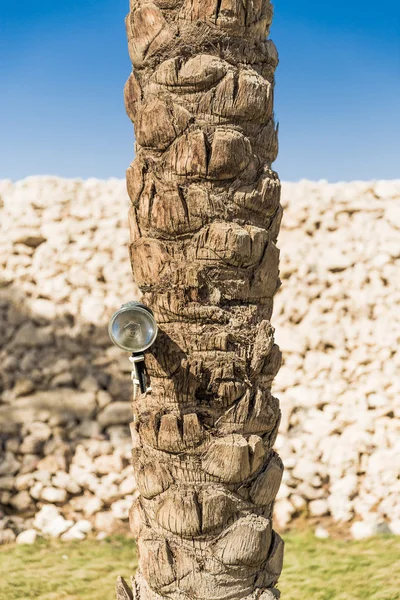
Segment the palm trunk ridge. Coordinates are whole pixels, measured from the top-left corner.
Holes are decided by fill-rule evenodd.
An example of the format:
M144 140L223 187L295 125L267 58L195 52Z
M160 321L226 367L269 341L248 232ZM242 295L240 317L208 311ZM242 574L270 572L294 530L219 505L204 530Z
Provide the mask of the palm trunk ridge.
M153 391L134 400L133 461L140 496L130 512L131 527L139 544L139 570L133 582L135 600L266 600L279 597L276 587L282 566L283 541L272 529L273 503L282 478L283 464L273 448L280 420L279 402L271 395L271 385L282 361L270 321L274 295L279 286L279 253L275 244L281 220L280 181L271 166L277 155L277 134L273 116L274 72L278 61L274 44L267 39L273 11L269 0L132 0L126 23L133 70L125 89L126 110L136 126L136 158L126 173L130 198L131 260L135 279L160 326L160 335L145 360ZM133 597L129 587L120 579L117 587L119 600Z

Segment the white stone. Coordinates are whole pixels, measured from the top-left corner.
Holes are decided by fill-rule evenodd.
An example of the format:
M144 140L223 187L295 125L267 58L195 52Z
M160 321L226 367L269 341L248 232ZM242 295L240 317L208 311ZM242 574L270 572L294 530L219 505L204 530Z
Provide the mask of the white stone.
M352 524L350 528L350 532L353 539L358 540L366 539L375 535L375 528L373 523L368 523L363 521L359 521Z
M133 474L129 476L128 476L119 486L121 494L126 495L133 494L136 490L137 488L135 479L133 475Z
M320 526L317 526L314 533L316 538L321 539L329 539L330 537L330 535L328 531L323 527L319 525Z
M35 530L33 529L29 529L22 532L17 536L16 541L17 544L26 545L30 545L34 544L37 538L38 534L39 533Z
M305 456L304 458L300 458L297 462L292 472L292 476L299 480L308 481L313 477L318 474L321 467L320 464L309 459Z
M123 520L127 520L129 517L129 511L132 505L132 500L122 499L115 502L111 505L111 510L113 515L118 519Z
M36 500L38 500L40 499L42 490L44 486L43 483L39 482L37 482L31 487L29 492L31 497Z
M103 506L103 501L99 498L95 496L94 496L87 500L87 501L84 505L83 511L86 516L91 516L101 511L101 510Z
M52 487L44 487L41 492L41 499L53 503L64 503L67 498L67 494L66 490Z
M122 497L122 495L118 487L115 483L111 483L108 481L102 481L102 483L90 489L92 490L98 498L106 504L110 504L114 502Z
M15 485L15 478L11 476L2 476L4 477L0 477L0 490L4 491L5 490L11 491L14 489Z
M13 530L9 528L7 528L3 530L0 530L0 545L12 543L16 540L16 536Z
M35 482L35 481L34 477L32 473L28 473L20 475L19 475L15 477L14 482L15 489L19 491L27 490L33 486Z
M43 442L45 442L50 438L52 434L52 429L45 423L36 421L29 424L28 427L29 432L37 439Z
M110 534L115 532L117 525L118 521L114 515L110 512L97 512L95 519L95 530L100 531Z
M33 524L36 529L45 535L52 537L58 537L72 527L74 522L66 519L60 514L59 509L55 506L50 504L42 507L40 511L36 515Z
M390 521L389 526L391 533L397 536L400 536L400 519L398 519Z
M80 520L75 523L70 529L61 536L62 541L68 541L81 540L85 539L87 535L92 529L92 525L90 521L84 520Z
M305 339L303 338L295 327L290 328L281 326L280 328L276 330L276 340L282 351L286 353L297 353L302 355L305 350Z
M290 521L292 516L295 511L295 509L288 499L283 499L275 502L274 513L274 519L281 529L286 527Z
M68 492L72 494L79 494L82 490L81 486L72 479L68 473L60 471L53 476L51 482L54 487L59 488Z
M10 503L18 512L23 513L27 511L33 507L32 500L30 494L26 491L22 491L17 494L11 498Z
M0 476L7 476L15 474L20 468L21 464L15 457L11 452L7 452L2 456L0 456Z
M296 511L302 512L306 509L307 504L306 500L301 496L297 494L292 494L290 497L290 501L296 509Z
M322 252L320 259L320 264L327 270L335 272L342 271L350 267L354 264L354 259L349 255L344 252L338 247L333 247L327 249Z
M329 512L329 508L328 501L324 499L318 499L310 502L308 506L310 516L315 517L320 517L328 514Z
M398 203L390 203L387 208L386 210L386 214L385 215L390 224L394 226L396 229L400 229L400 202L396 202Z
M132 419L132 409L129 402L125 402L117 401L107 405L102 412L98 415L98 421L101 427L105 428L111 425L115 425L124 424L128 425Z
M106 475L112 473L118 473L122 471L123 466L122 459L118 452L108 456L98 456L94 461L94 469L97 474L102 475Z

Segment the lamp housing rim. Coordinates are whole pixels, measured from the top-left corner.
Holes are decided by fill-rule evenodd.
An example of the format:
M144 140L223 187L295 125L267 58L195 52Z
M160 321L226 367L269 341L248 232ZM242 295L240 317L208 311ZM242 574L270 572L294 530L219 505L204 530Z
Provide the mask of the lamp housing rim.
M154 343L158 334L158 326L152 310L147 306L136 301L131 301L131 302L123 304L111 317L109 322L108 329L109 336L112 342L118 347L125 351L135 354L139 354L149 349ZM154 332L149 343L143 346L139 350L134 350L116 341L112 331L112 329L116 319L122 314L134 310L144 313L153 322L154 328Z

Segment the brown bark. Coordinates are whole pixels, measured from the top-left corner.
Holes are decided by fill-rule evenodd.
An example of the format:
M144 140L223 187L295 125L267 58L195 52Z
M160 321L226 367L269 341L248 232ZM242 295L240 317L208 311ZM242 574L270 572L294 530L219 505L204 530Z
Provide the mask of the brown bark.
M281 218L279 178L270 166L277 156L277 138L273 115L274 72L278 57L273 43L266 39L273 14L269 0L133 0L126 24L133 70L125 90L127 112L136 126L136 158L126 174L132 205L130 212L132 269L145 301L153 310L160 328L159 338L145 360L153 391L134 401L133 463L141 496L131 510L131 527L138 540L140 569L134 582L133 597L137 600L225 600L230 599L265 600L279 596L275 588L281 569L284 543L272 528L273 503L282 477L283 463L272 449L280 421L279 403L271 394L271 385L282 360L270 322L274 295L279 285L278 251L275 245ZM129 598L129 588L119 580L119 598Z

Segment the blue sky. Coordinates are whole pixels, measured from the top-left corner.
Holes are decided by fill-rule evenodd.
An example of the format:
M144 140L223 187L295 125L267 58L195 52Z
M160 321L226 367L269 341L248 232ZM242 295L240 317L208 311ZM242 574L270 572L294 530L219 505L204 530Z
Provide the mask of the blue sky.
M122 177L133 156L133 132L123 106L123 85L131 70L125 40L124 18L128 8L129 0L0 0L0 178L18 179L32 174L51 174L69 177ZM272 35L280 54L277 82L275 111L280 124L280 155L275 165L282 179L294 181L301 178L339 180L391 178L400 177L400 3L396 0L348 0L322 1L276 0Z

